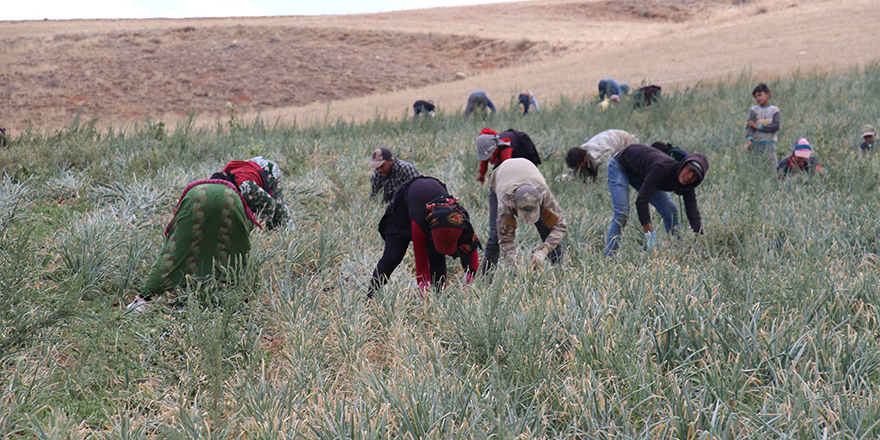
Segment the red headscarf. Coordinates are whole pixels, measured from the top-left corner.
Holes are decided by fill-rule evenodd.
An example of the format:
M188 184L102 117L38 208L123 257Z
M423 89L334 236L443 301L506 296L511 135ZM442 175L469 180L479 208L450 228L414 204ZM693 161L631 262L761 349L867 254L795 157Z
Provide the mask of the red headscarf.
M452 255L456 250L458 241L463 231L461 228L449 227L436 227L431 229L432 239L435 249L440 253L444 255Z

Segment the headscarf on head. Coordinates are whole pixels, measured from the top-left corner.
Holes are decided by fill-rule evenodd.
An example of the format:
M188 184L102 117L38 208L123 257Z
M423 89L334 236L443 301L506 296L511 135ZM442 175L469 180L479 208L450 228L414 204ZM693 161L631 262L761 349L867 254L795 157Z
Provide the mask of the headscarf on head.
M453 196L445 195L436 198L426 205L428 213L426 219L432 233L432 237L436 249L445 255L456 256L462 258L467 258L475 250L482 247L479 240L469 219L469 215ZM453 233L448 228L461 230L457 238L455 249L449 253L443 252L448 249L444 243ZM440 237L440 243L437 242Z
M482 161L490 159L497 147L502 145L506 146L510 146L510 142L500 138L497 132L488 128L484 128L478 136L476 140L476 148L478 160Z
M431 229L431 234L435 249L440 253L444 255L450 255L454 254L457 248L458 241L464 229L451 227L437 227Z

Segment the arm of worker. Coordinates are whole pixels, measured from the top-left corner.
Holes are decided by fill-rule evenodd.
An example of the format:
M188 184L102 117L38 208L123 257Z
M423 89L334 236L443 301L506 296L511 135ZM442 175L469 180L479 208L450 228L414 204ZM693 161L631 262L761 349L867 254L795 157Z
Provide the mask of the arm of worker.
M653 231L649 208L649 204L652 197L656 190L661 172L660 174L659 170L656 172L650 172L645 178L641 188L637 196L635 204L639 220L645 233Z
M427 290L431 283L430 268L427 251L427 247L431 245L428 241L428 234L420 228L414 220L411 220L413 249L416 269L416 279L421 290Z
M480 163L478 175L478 180L481 184L485 181L485 177L488 171L488 167L489 163L488 160L482 160L484 161L480 161Z
M252 212L271 230L274 226L273 220L276 212L276 200L255 182L249 180L240 184L240 190L242 195Z
M476 246L469 255L465 255L460 258L462 266L466 272L466 278L465 285L469 285L474 279L478 269L479 265L479 257L478 252Z
M567 225L562 211L554 197L548 188L542 188L542 199L541 204L542 208L541 219L552 230L543 243L542 248L548 256L561 242L567 232Z
M751 109L747 120L746 131L746 140L750 145L755 134L758 130L757 118L757 114L755 110Z
M701 221L701 215L699 210L695 193L693 189L682 194L684 201L686 215L694 233L703 234L703 229Z
M499 246L503 257L511 262L515 262L517 255L515 244L517 221L515 216L509 214L507 209L502 209L499 199L499 206L498 210L499 214L497 223L498 229Z
M781 113L778 111L774 113L774 114L771 122L759 126L758 129L759 131L771 133L776 132L780 129L781 123Z
M374 171L371 177L371 189L370 198L372 201L381 190L383 186L380 175Z

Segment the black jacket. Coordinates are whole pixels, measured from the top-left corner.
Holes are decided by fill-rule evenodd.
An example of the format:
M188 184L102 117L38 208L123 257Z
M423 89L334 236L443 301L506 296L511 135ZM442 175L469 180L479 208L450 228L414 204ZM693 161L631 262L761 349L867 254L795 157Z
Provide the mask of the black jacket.
M695 189L702 181L708 169L708 161L705 155L698 153L694 153L680 161L676 161L665 153L653 147L641 144L633 144L620 151L615 159L630 177L643 181L636 202L636 207L641 225L650 224L649 202L656 190L675 192L683 197L687 216L694 232L701 233L702 229L701 217L697 204L695 193ZM677 179L681 170L688 162L697 162L703 171L695 182L687 185L681 185Z
M426 218L427 214L426 204L438 197L449 194L443 183L433 177L420 176L402 183L393 196L392 200L386 208L386 212L380 221L378 229L383 239L388 235L399 235L412 240L412 219L424 231L430 231Z

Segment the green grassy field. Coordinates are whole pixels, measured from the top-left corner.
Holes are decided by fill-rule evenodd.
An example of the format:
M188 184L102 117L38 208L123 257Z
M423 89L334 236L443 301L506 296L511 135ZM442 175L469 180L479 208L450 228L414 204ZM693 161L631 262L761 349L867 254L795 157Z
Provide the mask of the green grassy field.
M213 130L142 124L124 131L97 132L91 124L77 121L58 133L26 132L0 153L0 329L0 438L75 439L512 438L867 439L880 437L880 227L880 155L859 161L855 153L861 124L880 125L880 64L849 71L766 79L783 114L779 157L800 137L808 138L828 175L777 180L768 171L753 168L743 148L745 123L756 79L749 75L665 93L661 102L644 111L623 104L603 113L593 101L563 102L523 119L514 108L514 97L486 122L449 114L417 120L378 115L370 123L324 122L307 127L263 121L248 125L218 123ZM501 265L490 284L485 278L462 288L464 274L456 267L446 290L419 300L411 253L375 300L364 301L367 277L383 251L376 226L385 206L369 200L369 153L381 145L445 183L471 213L482 238L488 231L487 187L478 186L474 139L483 125L500 131L512 127L529 133L546 159L541 167L569 222L565 261L543 273ZM260 154L279 161L296 230L253 232L250 263L233 286L193 285L167 296L140 315L126 314L123 306L135 296L156 256L172 209L187 182L206 177L229 161ZM618 258L603 257L604 239L612 213L606 183L554 182L565 170L564 151L611 127L636 133L644 143L660 140L708 155L711 169L697 192L707 235L676 240L660 234L658 251L646 252L635 222L626 229ZM530 229L519 233L518 244L524 252L538 247L538 235Z

